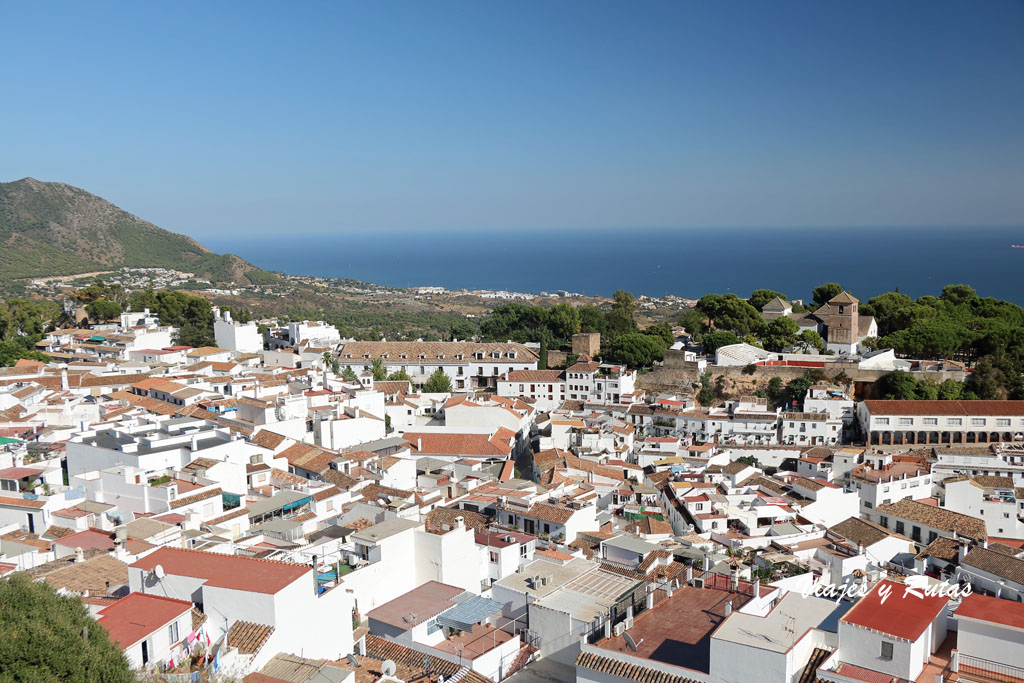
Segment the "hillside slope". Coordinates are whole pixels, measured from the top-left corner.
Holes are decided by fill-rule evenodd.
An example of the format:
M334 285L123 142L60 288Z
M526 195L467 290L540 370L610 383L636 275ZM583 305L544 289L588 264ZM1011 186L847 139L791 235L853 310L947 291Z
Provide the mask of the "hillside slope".
M141 219L86 191L66 184L26 178L18 181L0 184L0 280L57 275L67 275L121 267L163 267L192 272L215 283L234 283L247 284L254 280L265 280L270 275L232 254L218 255L189 237L169 232Z

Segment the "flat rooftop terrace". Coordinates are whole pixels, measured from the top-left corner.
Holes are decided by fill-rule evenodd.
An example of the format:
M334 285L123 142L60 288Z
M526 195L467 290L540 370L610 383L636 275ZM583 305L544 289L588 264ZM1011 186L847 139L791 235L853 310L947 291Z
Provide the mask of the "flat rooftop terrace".
M731 599L734 612L751 599L748 595L722 590L687 586L674 592L673 596L664 600L652 609L643 612L635 618L633 627L627 631L637 645L635 653L628 646L623 636L606 638L595 644L599 648L641 657L655 661L708 673L709 669L711 634L725 618L725 606Z

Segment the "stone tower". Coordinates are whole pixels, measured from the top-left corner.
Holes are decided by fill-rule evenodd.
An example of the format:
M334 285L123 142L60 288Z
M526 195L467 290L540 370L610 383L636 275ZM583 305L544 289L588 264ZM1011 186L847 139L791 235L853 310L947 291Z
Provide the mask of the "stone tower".
M595 358L600 352L600 333L580 333L572 335L572 353L581 356L586 356L589 358Z

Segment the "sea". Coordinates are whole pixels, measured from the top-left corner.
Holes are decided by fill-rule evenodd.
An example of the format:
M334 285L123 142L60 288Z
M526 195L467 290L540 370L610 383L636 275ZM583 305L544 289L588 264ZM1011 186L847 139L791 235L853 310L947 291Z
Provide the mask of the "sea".
M837 282L863 301L885 291L897 290L911 296L938 295L947 283L969 284L980 294L1024 304L1024 248L1012 248L1013 243L1024 245L1024 228L868 228L751 228L579 230L509 230L322 233L202 237L200 241L217 252L231 252L265 269L291 274L353 279L396 287L439 286L455 290L503 290L528 293L564 291L609 297L617 288L655 297L670 295L697 298L707 293L733 293L745 297L758 288L774 289L793 299L810 299L813 288L825 282Z

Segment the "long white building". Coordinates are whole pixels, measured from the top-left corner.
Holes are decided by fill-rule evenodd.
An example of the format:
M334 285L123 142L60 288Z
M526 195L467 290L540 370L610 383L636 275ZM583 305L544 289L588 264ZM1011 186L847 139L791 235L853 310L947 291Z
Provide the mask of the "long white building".
M865 400L858 405L857 414L859 424L868 444L934 444L977 443L1024 440L1024 401L898 400Z
M512 343L440 342L376 342L352 341L343 344L338 353L339 365L351 368L358 374L370 368L375 360L380 359L389 374L402 370L409 375L414 385L421 385L439 368L450 378L453 390L460 391L482 388L496 388L501 375L520 370L536 370L538 359L535 353L522 344Z

